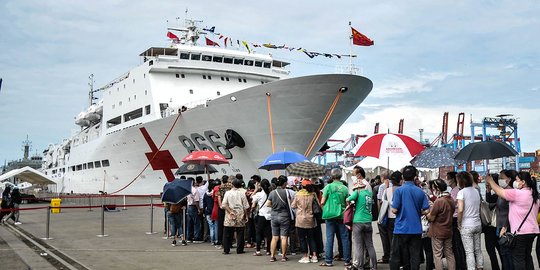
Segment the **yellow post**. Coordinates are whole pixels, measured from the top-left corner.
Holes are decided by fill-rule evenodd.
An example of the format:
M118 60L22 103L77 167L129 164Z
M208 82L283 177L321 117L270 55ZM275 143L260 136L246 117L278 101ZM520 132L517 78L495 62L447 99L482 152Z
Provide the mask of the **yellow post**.
M55 198L57 199L51 199L51 213L60 213L61 211L61 209L59 208L61 205L61 199L59 198Z

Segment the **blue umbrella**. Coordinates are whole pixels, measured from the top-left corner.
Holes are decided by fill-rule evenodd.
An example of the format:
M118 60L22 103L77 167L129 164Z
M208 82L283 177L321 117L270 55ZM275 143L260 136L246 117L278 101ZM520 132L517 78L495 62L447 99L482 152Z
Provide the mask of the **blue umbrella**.
M171 182L165 184L163 189L162 200L164 202L175 204L179 203L179 202L190 194L192 190L192 180L184 180L176 179Z
M306 157L296 152L290 151L284 151L282 152L277 152L267 157L264 162L260 165L259 169L264 169L269 171L274 170L281 170L286 168L290 164L298 162L309 161Z

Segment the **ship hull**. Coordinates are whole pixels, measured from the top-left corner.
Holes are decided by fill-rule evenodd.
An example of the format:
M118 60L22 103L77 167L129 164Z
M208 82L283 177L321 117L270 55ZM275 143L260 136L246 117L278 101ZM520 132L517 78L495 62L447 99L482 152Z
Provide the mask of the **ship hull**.
M230 164L216 166L219 172L211 176L217 178L224 174L242 174L247 178L255 173L267 177L273 177L275 173L257 169L261 162L274 151L295 151L311 157L346 120L361 103L372 89L372 82L364 77L353 75L335 75L308 76L282 80L253 87L207 102L206 106L195 107L184 112L151 122L139 124L101 137L77 147L72 147L65 168L93 161L108 160L108 166L74 171L66 169L64 174L50 174L55 168L46 169L57 183L57 191L65 193L97 193L101 191L119 194L155 194L161 192L164 184L171 180L171 176L181 164L181 160L192 150L209 149L220 152L229 158ZM227 129L232 129L240 135L246 143L244 148L235 147L228 150L224 147L226 140L224 135Z

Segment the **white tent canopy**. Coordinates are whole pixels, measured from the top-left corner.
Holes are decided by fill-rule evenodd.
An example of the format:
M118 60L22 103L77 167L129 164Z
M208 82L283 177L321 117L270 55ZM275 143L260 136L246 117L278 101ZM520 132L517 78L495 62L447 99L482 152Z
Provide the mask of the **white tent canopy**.
M43 173L36 170L26 165L26 167L10 171L0 176L0 182L4 181L12 177L16 177L23 181L30 183L34 185L40 185L57 184L53 181Z

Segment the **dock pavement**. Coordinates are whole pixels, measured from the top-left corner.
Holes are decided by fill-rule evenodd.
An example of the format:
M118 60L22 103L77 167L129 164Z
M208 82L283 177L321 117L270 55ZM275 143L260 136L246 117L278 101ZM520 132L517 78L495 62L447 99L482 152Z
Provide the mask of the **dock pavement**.
M98 237L101 233L101 208L93 208L91 212L86 208L61 209L61 213L50 215L49 240L42 240L46 237L47 209L21 211L20 216L21 225L12 224L0 226L0 269L16 270L21 269L236 269L241 270L264 269L320 269L319 265L314 263L302 264L298 262L302 255L289 255L289 262L269 262L270 256L252 256L254 248L246 248L244 254L235 254L233 249L229 255L223 255L221 250L207 243L172 246L170 239L164 239L164 217L163 208L156 206L153 211L152 232L151 228L151 206L125 207L117 205L118 212L104 212L104 232L107 237ZM375 225L373 237L378 259L382 256L382 245ZM126 204L144 204L150 201L132 197ZM484 269L491 269L488 256L482 243L485 262ZM334 269L343 269L343 261L334 261ZM21 205L22 208L48 206L48 204ZM389 264L379 264L378 269L389 269ZM538 269L535 254L533 248L534 268ZM62 206L74 205L74 203L63 203ZM425 269L425 265L421 265L421 269Z

